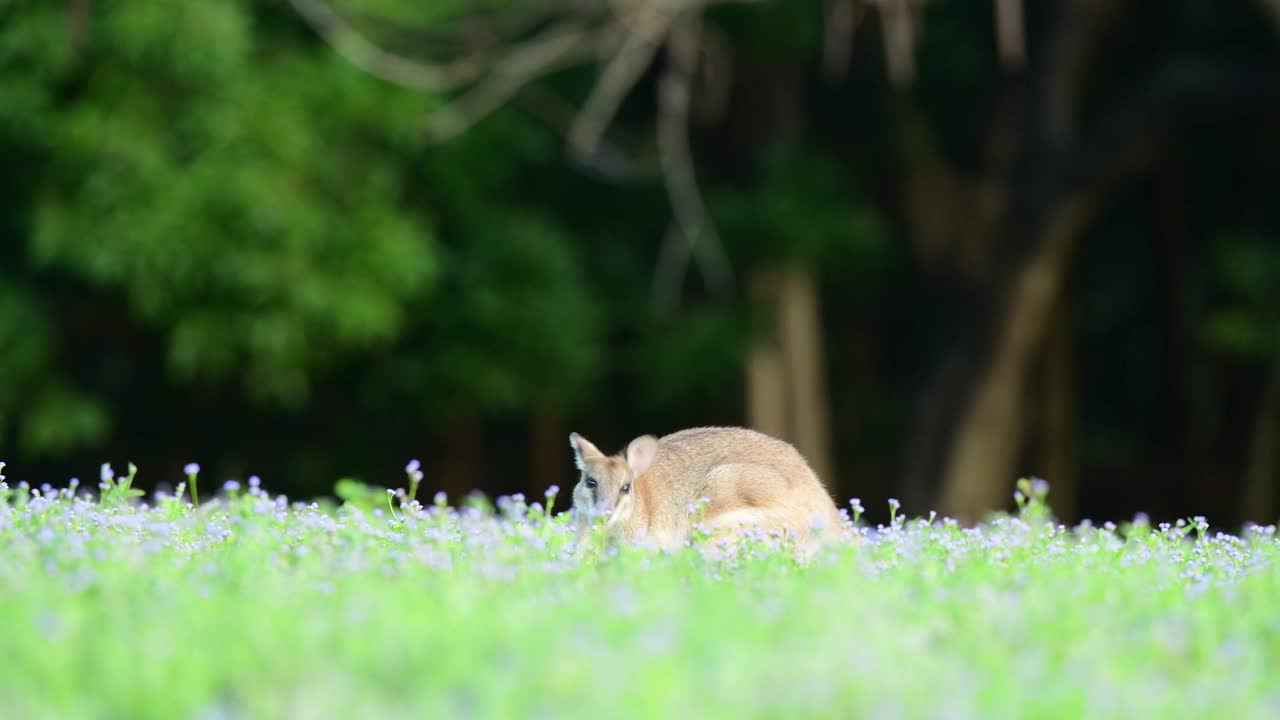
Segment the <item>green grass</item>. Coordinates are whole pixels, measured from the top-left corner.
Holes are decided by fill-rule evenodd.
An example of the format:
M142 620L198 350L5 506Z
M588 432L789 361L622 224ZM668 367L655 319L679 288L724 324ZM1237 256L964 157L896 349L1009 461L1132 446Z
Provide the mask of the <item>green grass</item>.
M197 511L186 497L142 498L124 478L111 478L94 500L69 490L0 489L0 717L27 720L93 718L772 718L1272 718L1280 716L1280 551L1273 528L1255 528L1241 537L1209 533L1198 519L1178 526L1061 527L1046 517L1040 498L1025 498L1022 512L968 531L942 519L896 519L889 527L857 527L862 541L802 563L760 542L739 558L717 559L691 548L671 555L623 548L578 557L565 518L509 497L495 509L383 500L336 507L288 502L255 488L209 493Z

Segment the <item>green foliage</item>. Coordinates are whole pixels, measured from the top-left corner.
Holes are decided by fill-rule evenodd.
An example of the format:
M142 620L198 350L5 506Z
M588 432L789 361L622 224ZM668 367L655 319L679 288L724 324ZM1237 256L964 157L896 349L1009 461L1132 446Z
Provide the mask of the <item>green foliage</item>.
M387 507L387 493L385 488L369 485L352 478L342 478L335 483L334 493L344 504L367 511Z
M18 447L31 454L55 453L100 440L107 430L106 412L101 402L71 386L61 377L49 371L56 349L56 339L52 331L52 319L38 294L16 284L10 276L0 275L0 389L0 439L15 431ZM8 423L20 413L24 416L21 423Z
M813 264L833 263L856 274L874 278L884 267L888 253L888 239L884 221L858 191L856 185L834 161L805 146L778 144L761 149L756 177L748 189L719 189L712 196L712 211L717 224L742 262L799 262Z
M719 24L731 32L740 53L757 61L770 60L786 62L819 46L823 35L823 7L819 4L762 3L754 7L734 7L732 3L718 9L714 15Z
M117 476L108 463L101 466L99 502L103 507L110 507L128 505L138 498L145 496L145 492L132 486L137 475L138 469L133 463L128 463L128 475Z
M1214 269L1228 299L1208 317L1206 333L1208 341L1217 348L1239 356L1270 361L1280 358L1280 278L1280 250L1274 243L1254 233L1235 233L1221 236L1215 244Z
M647 313L635 319L636 339L630 344L624 366L638 382L638 401L647 411L662 408L685 410L693 409L740 387L742 363L757 327L752 316L736 305L699 305L690 307L673 316L657 316Z
M1038 478L1020 478L1016 484L1017 489L1014 496L1019 518L1033 525L1041 525L1052 520L1051 511L1047 503L1047 497L1049 490L1048 483Z
M101 401L82 392L59 384L55 379L28 404L22 404L19 443L21 448L33 454L55 454L100 441L108 433L109 421L106 409Z
M393 395L421 398L424 417L439 417L460 408L484 412L514 411L537 403L570 403L594 378L600 354L600 319L581 268L563 231L530 213L491 211L489 221L472 227L442 257L446 271L441 282L424 301L417 328L376 373L377 382Z
M337 60L312 62L297 48L281 47L255 28L245 3L220 3L201 7L128 5L108 11L95 26L93 60L100 59L71 103L52 116L46 130L52 168L37 203L29 253L38 267L67 271L101 289L121 293L139 317L168 336L168 364L178 378L224 379L240 372L256 396L293 404L303 401L314 375L347 352L393 339L405 323L404 303L428 287L436 265L429 225L399 203L401 153L412 148L409 129L417 101L371 83Z
M56 319L74 299L91 292L111 319L154 335L165 356L161 363L174 387L242 388L246 398L268 408L305 409L317 386L363 361L362 383L426 413L509 411L537 402L568 403L593 377L599 361L599 319L571 234L540 209L494 205L519 194L530 162L543 162L557 151L546 130L502 112L447 148L427 148L421 120L441 99L393 87L357 70L315 37L295 15L265 12L257 3L238 0L212 5L95 5L79 48L68 43L66 7L35 3L14 3L0 32L0 152L36 167L0 230L14 232L13 263L0 278L0 441L18 432L24 452L57 454L102 441L119 417L94 388L78 388L62 367L72 331ZM416 19L424 32L462 10L466 3L438 4L428 13L409 2L344 3L337 8L355 18Z
M312 478L369 472L332 465L409 443L460 418L482 424L539 408L565 414L584 408L614 415L722 412L740 397L741 364L757 322L742 292L725 302L700 302L694 289L674 314L658 316L651 307L654 258L672 212L659 181L618 187L573 173L548 93L525 96L442 147L424 143L424 118L450 98L396 87L359 70L323 41L285 2L90 3L82 37L74 37L73 4L7 0L0 7L0 358L0 451L70 466L105 443L146 443L155 455L192 452L200 434L228 458ZM820 270L837 413L885 418L901 412L877 407L861 387L901 409L933 351L908 348L897 337L950 335L928 321L932 277L915 273L880 208L892 204L901 152L873 12L858 32L852 70L845 83L819 84L825 24L822 3L722 5L707 22L733 57L733 94L722 123L695 133L698 176L737 279L762 266L796 263ZM931 2L925 12L913 95L962 177L974 177L1012 76L997 68L990 4ZM1089 251L1089 261L1119 270L1083 298L1082 362L1107 366L1082 387L1111 406L1127 391L1138 411L1128 425L1145 428L1160 384L1149 368L1160 346L1129 326L1146 323L1151 265L1136 238L1151 220L1144 201L1115 197L1105 206L1142 206L1141 217ZM334 0L333 7L373 42L426 62L454 59L478 37L459 17L485 9L511 29L548 6L535 0L411 2L407 0ZM1271 229L1238 238L1219 280L1232 294L1208 333L1218 348L1269 360L1279 352ZM1180 37L1209 53L1271 31L1244 12L1218 13L1184 0L1161 15L1170 49ZM1196 136L1220 170L1189 164L1194 223L1217 223L1217 204L1249 212L1247 196L1225 203L1236 170L1216 131ZM627 97L609 137L653 139L653 71ZM550 78L545 89L579 103L598 67ZM763 146L778 110L807 117L806 134ZM1153 43L1133 43L1132 72L1159 65ZM757 92L756 73L768 83L796 80L795 93ZM1087 97L1109 97L1112 74L1091 77ZM853 365L840 356L853 343L875 350ZM858 421L859 452L881 443ZM1081 133L1095 126L1091 100L1081 106ZM1098 435L1134 447L1117 423ZM1126 376L1112 370L1120 352L1132 352ZM1186 295L1200 293L1199 276L1188 274ZM354 505L371 499L344 485ZM767 107L785 94L797 107ZM848 428L832 427L848 449ZM652 148L625 147L651 160Z

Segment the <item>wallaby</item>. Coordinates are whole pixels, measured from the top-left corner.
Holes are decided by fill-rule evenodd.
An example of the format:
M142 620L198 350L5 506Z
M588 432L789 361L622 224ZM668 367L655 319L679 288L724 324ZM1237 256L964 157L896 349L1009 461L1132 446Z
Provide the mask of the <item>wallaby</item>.
M670 550L687 542L696 520L689 508L704 498L709 501L700 517L712 534L712 541L727 540L732 543L735 531L756 529L787 533L804 548L813 549L820 538L834 538L843 532L843 519L826 488L803 457L791 444L754 430L734 427L699 427L656 438L652 435L637 436L620 454L606 455L577 432L569 438L581 476L573 491L573 509L580 519L607 513L606 525L612 537L627 541L642 541Z

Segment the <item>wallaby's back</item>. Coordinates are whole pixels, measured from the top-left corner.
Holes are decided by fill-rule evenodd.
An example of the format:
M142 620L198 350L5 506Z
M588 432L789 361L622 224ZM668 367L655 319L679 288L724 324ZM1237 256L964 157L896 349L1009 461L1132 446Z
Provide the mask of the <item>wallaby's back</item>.
M839 533L842 519L829 493L805 459L791 444L752 429L729 427L700 427L677 432L658 439L658 449L651 465L636 478L637 504L634 523L642 526L659 543L684 541L691 529L689 506L703 498L709 499L703 520L721 536L727 536L735 525L754 525L765 531L789 532L802 542L811 542L813 528L832 535Z

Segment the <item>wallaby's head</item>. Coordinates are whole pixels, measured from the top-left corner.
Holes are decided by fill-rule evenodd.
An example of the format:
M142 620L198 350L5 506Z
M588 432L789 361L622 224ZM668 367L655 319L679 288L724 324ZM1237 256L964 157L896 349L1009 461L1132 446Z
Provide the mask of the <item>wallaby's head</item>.
M608 513L610 526L623 521L634 511L635 500L634 481L653 463L658 447L657 439L651 435L645 435L632 440L624 452L616 455L605 455L593 444L577 433L570 433L570 442L581 477L573 490L573 505L575 513L584 519Z

